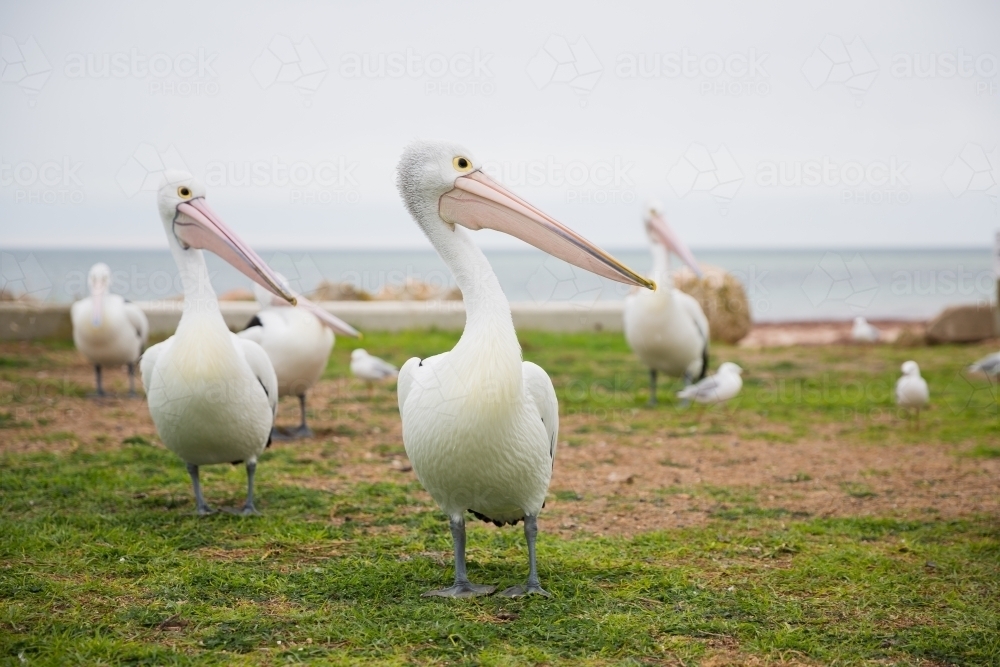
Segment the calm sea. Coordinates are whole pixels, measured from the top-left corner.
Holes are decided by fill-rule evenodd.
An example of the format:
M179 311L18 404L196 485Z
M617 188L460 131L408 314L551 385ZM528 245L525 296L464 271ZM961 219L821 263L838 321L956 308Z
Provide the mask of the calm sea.
M719 266L733 273L744 283L756 321L795 321L848 319L860 314L872 319L927 319L949 305L964 303L987 303L994 299L996 289L989 248L952 250L844 250L830 251L702 250L695 253L701 263ZM114 270L114 291L132 300L166 299L180 292L176 268L168 250L13 250L0 252L0 284L13 293L29 292L36 298L51 302L70 302L86 292L86 272L94 262L104 261ZM307 294L322 281L347 282L374 293L387 284L400 284L409 278L440 285L452 285L452 277L434 251L316 251L261 251L265 260L288 278L293 287ZM622 299L628 291L627 287L596 277L536 251L486 251L508 299L527 302L570 301L584 306L596 300ZM211 254L207 257L217 292L249 286L249 280ZM612 253L636 270L646 273L652 262L645 248Z

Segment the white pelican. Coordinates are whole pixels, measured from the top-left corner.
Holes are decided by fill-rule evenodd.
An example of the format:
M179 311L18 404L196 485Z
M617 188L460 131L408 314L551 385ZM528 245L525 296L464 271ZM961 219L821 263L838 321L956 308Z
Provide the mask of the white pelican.
M398 376L398 369L391 364L379 358L369 354L366 350L357 347L351 354L350 370L354 376L364 380L368 385L370 394L374 383Z
M272 437L279 438L312 437L306 420L306 392L319 380L327 365L335 340L334 332L358 338L359 332L343 321L297 295L298 305L294 307L254 282L253 287L256 299L262 308L238 335L243 339L255 341L264 349L271 361L278 380L278 396L295 396L299 399L301 419L298 428L286 436L276 429ZM283 285L287 286L283 276L277 274Z
M71 317L74 341L77 348L95 367L97 396L105 396L102 381L102 366L116 366L127 365L129 380L129 396L135 396L135 365L138 361L148 340L149 326L145 313L135 305L127 302L119 295L110 293L112 278L110 269L105 263L97 263L91 267L88 276L90 296L74 303L71 308Z
M916 425L919 426L920 410L929 402L929 391L927 383L921 376L918 364L911 360L902 363L901 370L903 375L898 379L895 389L896 404L907 410L912 409L916 411Z
M466 307L466 326L458 344L450 351L426 359L410 358L399 372L398 394L405 449L418 478L449 518L455 553L455 585L423 594L459 598L492 593L496 587L469 583L465 559L465 511L498 525L524 520L530 569L526 585L511 587L502 593L510 597L531 593L547 595L539 581L536 565L537 516L543 506L552 471L558 433L558 404L553 386L546 372L531 362L523 362L508 303L490 264L465 229L488 228L510 234L576 266L630 285L653 285L568 228L549 217L486 176L467 150L445 142L415 142L406 148L399 163L397 184L407 209L455 276Z
M272 364L260 345L232 334L222 318L202 250L210 250L255 281L294 303L296 298L281 285L275 273L207 206L204 186L188 174L169 169L158 193L158 206L170 248L179 270L184 292L184 310L175 335L145 351L140 366L150 413L164 445L185 461L192 481L198 515L212 513L202 495L198 475L199 465L245 462L249 486L243 514L254 514L253 483L257 458L269 443L277 405L278 383Z
M971 373L982 373L993 379L1000 378L1000 351L986 356L980 359L968 367L967 371Z
M677 393L678 397L684 400L692 400L698 404L713 405L722 403L731 399L738 395L742 388L741 367L731 362L723 362L714 375L707 377L692 385L686 387Z
M852 341L872 343L879 341L881 335L880 330L869 323L864 317L859 316L854 318L851 334Z
M676 253L700 278L702 274L693 255L666 221L658 204L649 203L644 220L653 258L653 270L651 276L658 288L653 292L641 290L625 298L624 329L627 342L639 358L650 370L650 389L649 406L657 403L656 384L658 372L684 379L686 385L703 378L707 372L710 334L708 320L696 299L674 287L670 275L669 252Z

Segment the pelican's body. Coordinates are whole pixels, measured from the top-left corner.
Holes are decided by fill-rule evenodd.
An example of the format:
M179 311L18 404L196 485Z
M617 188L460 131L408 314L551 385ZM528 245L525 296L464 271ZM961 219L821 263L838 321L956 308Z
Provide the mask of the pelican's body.
M902 375L897 381L895 389L895 396L897 405L908 410L913 409L916 414L916 421L919 426L920 410L929 403L929 389L927 383L921 376L918 364L913 361L905 361L901 367Z
M676 394L680 399L693 401L700 404L711 405L720 404L737 396L742 389L741 368L736 364L729 362L721 364L716 374L705 378L694 384L685 388Z
M851 333L851 339L857 342L870 343L878 342L881 336L880 330L872 325L863 317L857 316L854 320Z
M980 359L968 367L968 372L975 373L982 373L993 379L1000 378L1000 351L986 356Z
M471 584L466 575L464 512L501 525L524 520L529 556L528 584L507 589L504 595L547 594L540 586L535 563L536 518L543 506L552 471L558 434L558 404L553 386L545 371L533 363L523 362L508 303L491 266L464 228L488 227L510 233L575 264L633 284L646 284L640 277L481 173L463 148L447 144L417 142L406 149L399 166L398 185L407 208L455 276L466 307L466 328L453 350L426 359L410 358L399 371L398 394L405 450L420 481L449 518L455 546L455 586L427 594L460 597L492 593L494 587Z
M199 515L212 512L202 497L198 474L199 465L245 462L248 476L248 491L243 513L254 513L253 482L257 458L269 443L277 405L278 381L266 353L258 344L231 334L222 318L201 248L211 249L255 280L263 280L277 293L286 296L268 267L228 229L205 204L203 187L189 175L168 170L157 199L171 250L177 264L184 290L184 312L174 336L146 351L140 364L150 412L163 444L186 462L193 485Z
M90 296L74 303L71 308L71 316L74 342L77 348L95 368L96 394L103 397L102 367L128 365L130 395L134 395L134 369L148 341L149 326L145 314L136 305L126 302L120 295L110 294L111 272L106 264L98 263L91 268L88 277Z
M704 378L708 368L709 323L699 303L691 296L673 287L669 265L669 250L675 250L699 276L700 270L691 254L666 223L657 205L651 205L646 220L653 259L653 270L651 276L657 287L656 291L641 290L626 297L624 313L624 330L627 343L644 365L650 369L650 406L656 403L656 381L658 373L683 378L687 384Z

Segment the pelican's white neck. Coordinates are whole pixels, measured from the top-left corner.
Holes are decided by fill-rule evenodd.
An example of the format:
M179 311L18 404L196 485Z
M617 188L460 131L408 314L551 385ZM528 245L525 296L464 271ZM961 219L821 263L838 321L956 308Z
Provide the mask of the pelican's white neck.
M183 249L178 245L174 239L170 239L171 250L178 268L184 293L185 309L184 314L210 312L219 313L216 295L212 287L203 251L195 248Z
M651 277L657 285L657 292L667 293L672 287L672 279L670 275L670 263L668 249L662 244L654 241L651 245L651 251L653 259L653 267Z

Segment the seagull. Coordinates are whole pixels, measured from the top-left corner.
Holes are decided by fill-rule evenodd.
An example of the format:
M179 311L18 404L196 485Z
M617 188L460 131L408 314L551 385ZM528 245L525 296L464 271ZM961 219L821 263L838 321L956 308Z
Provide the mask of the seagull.
M424 596L463 597L492 594L496 587L469 583L465 557L465 511L499 526L523 521L529 561L528 583L506 589L502 595L513 597L528 594L550 595L540 585L536 564L537 517L543 505L552 473L558 433L558 405L553 385L545 371L531 362L523 362L508 302L489 263L467 230L492 229L514 236L558 258L602 276L628 284L653 287L652 283L488 177L466 148L446 142L415 142L405 149L398 166L397 186L407 209L456 278L466 310L466 325L459 341L452 350L429 358L410 358L401 368L398 381L398 397L405 450L418 478L449 519L454 544L455 574L454 586L427 592Z
M868 342L873 343L878 341L881 336L880 330L868 323L864 317L859 316L854 318L854 321L851 333L852 340L859 342Z
M685 400L691 400L697 403L707 405L714 405L722 403L731 399L738 395L742 388L741 367L731 362L725 362L720 365L715 375L707 377L692 385L686 387L677 393L678 398Z
M398 369L394 366L377 357L370 355L365 349L357 348L351 352L350 369L353 375L365 381L369 387L369 394L372 390L373 383L398 376Z
M335 340L334 332L353 337L361 336L358 331L342 320L296 294L298 305L294 307L254 282L253 287L256 300L262 308L238 335L242 338L258 343L268 355L278 379L278 396L295 396L299 399L301 419L298 428L285 437L276 429L272 437L277 439L307 437L314 435L306 422L306 393L319 379L326 368ZM277 274L282 285L288 289L284 276Z
M967 371L971 373L982 373L994 379L1000 378L1000 351L989 355L980 359L968 367Z
M102 397L106 395L102 384L102 366L109 365L118 366L127 365L129 380L129 396L135 396L135 367L148 341L149 327L146 316L141 309L118 295L110 293L112 274L107 264L97 263L91 267L88 275L89 297L77 301L70 307L74 341L77 348L94 366L96 379L96 395Z
M624 328L626 341L639 358L650 370L650 393L648 405L652 406L657 404L656 385L658 372L684 379L685 385L704 378L708 369L709 342L710 338L708 320L696 299L674 287L669 272L669 252L676 253L700 278L702 274L693 255L666 221L659 203L652 202L647 205L644 221L653 257L653 269L651 277L658 287L655 292L641 290L626 297L624 315Z
M241 513L255 514L253 487L257 458L269 443L278 401L278 380L266 352L260 345L230 332L222 318L202 249L212 251L247 276L293 304L296 298L283 286L275 273L230 229L206 203L204 186L187 173L168 169L158 193L158 206L171 252L178 267L184 291L184 311L174 335L144 352L140 368L149 410L162 442L188 465L199 516L213 513L203 498L199 481L199 466L222 463L245 463L248 481L246 502Z
M903 363L901 367L902 375L896 383L895 394L897 405L907 410L914 409L916 414L916 424L918 428L920 411L929 402L929 391L927 383L921 376L918 364L914 361L910 360Z

